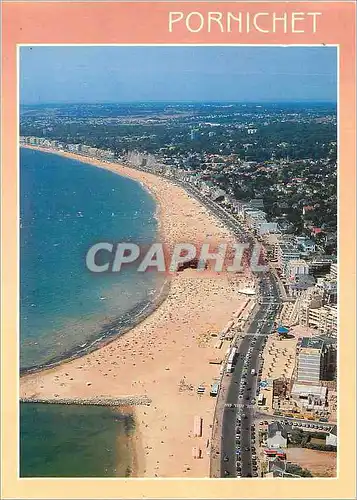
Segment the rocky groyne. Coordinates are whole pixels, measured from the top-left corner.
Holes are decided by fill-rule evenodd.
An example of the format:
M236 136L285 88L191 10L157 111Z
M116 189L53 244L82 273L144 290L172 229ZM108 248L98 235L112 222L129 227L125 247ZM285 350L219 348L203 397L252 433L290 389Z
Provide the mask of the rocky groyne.
M144 395L142 396L127 396L109 397L101 396L89 398L52 398L41 398L34 396L20 398L20 402L25 403L59 404L76 405L86 405L109 406L135 406L144 405L149 406L151 402L151 399Z

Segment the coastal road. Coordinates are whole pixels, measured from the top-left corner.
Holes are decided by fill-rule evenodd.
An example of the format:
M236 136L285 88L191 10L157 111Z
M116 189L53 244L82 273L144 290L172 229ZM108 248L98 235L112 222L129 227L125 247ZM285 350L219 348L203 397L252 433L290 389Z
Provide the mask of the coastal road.
M233 374L226 375L231 378L226 395L226 400L223 415L221 434L220 473L221 477L251 477L255 475L254 448L254 437L252 432L255 410L254 405L257 394L257 389L260 379L259 371L262 361L261 354L264 348L268 335L272 332L275 318L280 306L280 292L275 276L270 272L256 273L256 278L259 288L260 302L256 309L256 313L239 345L239 354ZM213 215L235 235L240 242L253 244L257 243L256 238L251 234L237 221L236 217L222 206L200 192L196 187L176 178L167 178L172 182L182 187L188 193L208 209ZM237 472L237 463L240 468Z
M244 337L240 342L238 358L233 373L228 375L231 379L227 392L223 416L221 435L220 472L221 477L252 477L257 474L254 457L255 453L255 435L253 426L255 411L255 403L260 376L259 372L262 362L261 354L264 348L268 336L272 331L276 315L280 307L280 289L275 277L272 272L256 273L259 290L260 302L254 317L249 326ZM174 180L207 208L242 242L253 244L257 242L253 235L249 234L237 220L234 215L230 214L226 209L201 193L196 187L189 185L182 181Z
M240 242L248 242L252 244L257 243L256 239L250 234L247 231L237 219L235 215L231 213L224 207L220 204L214 201L209 197L202 194L200 190L195 186L173 176L168 176L156 173L160 177L162 177L181 187L189 194L196 199L217 217L226 227L230 229L235 236L239 238ZM140 167L129 165L132 168L149 173L153 174L152 168ZM128 164L124 161L121 161L122 164Z
M233 374L227 376L231 377L223 417L221 449L221 477L252 477L256 474L254 457L255 451L254 431L255 403L259 381L259 372L262 361L261 354L263 350L268 336L273 330L275 316L279 308L279 291L274 277L269 273L265 273L260 276L260 292L262 303L249 326L239 348L239 354ZM253 369L256 374L252 374Z
M180 180L175 179L174 182L182 187L208 209L227 227L234 233L234 235L240 239L240 242L246 242L257 243L252 235L248 234L241 224L237 221L236 217L227 210L221 205L215 202L210 198L204 195L194 186L188 184Z

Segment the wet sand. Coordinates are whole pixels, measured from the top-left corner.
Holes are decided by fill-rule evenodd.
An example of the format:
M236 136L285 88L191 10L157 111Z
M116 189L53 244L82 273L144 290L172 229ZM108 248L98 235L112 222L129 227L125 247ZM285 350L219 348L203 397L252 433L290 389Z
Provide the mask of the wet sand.
M134 437L137 453L133 475L137 477L209 477L209 450L215 398L209 396L209 388L214 378L219 377L219 365L209 363L210 359L219 357L223 359L229 344L225 341L221 349L215 348L218 333L224 328L247 299L237 291L249 280L248 274L221 274L211 273L208 277L198 276L196 270L186 270L172 276L170 291L166 300L148 317L141 323L109 344L80 358L62 364L52 369L23 376L20 381L20 396L52 399L69 398L137 396L146 395L152 400L150 406L135 406L135 415L137 430ZM207 210L181 188L159 177L123 166L90 159L67 153L62 154L67 157L105 168L143 183L154 194L159 206L160 235L170 246L177 242L201 243L206 242L233 241L231 234L209 214ZM203 418L202 436L194 437L194 416ZM201 459L194 458L192 452L194 447L201 449ZM197 387L202 384L207 388L203 395L197 395Z

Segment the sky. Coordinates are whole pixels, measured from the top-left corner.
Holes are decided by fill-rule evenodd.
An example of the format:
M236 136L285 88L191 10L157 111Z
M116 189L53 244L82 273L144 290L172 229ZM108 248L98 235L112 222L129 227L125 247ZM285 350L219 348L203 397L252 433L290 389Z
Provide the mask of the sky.
M252 102L311 101L336 101L337 91L337 49L333 47L298 47L190 46L181 47L167 46L154 47L114 46L28 46L20 48L20 100L22 104L87 102L178 101L248 101Z

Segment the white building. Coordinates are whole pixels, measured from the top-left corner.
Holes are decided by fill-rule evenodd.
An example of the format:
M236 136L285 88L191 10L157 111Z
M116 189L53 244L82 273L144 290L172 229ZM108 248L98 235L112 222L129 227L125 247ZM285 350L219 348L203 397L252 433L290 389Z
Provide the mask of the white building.
M318 409L322 409L326 406L327 396L327 388L319 385L310 385L294 384L292 388L291 394L291 398L298 402L301 406L309 410Z
M268 425L268 429L267 446L270 448L287 448L287 433L283 425L279 422L274 421Z
M266 213L261 210L253 209L247 209L245 212L245 218L246 222L251 229L258 232L262 224L266 224L267 223L266 218Z
M258 230L258 234L261 236L272 233L275 234L278 232L278 223L274 222L268 222L266 221L261 223Z
M301 259L297 259L295 260L289 260L286 265L286 274L287 278L292 280L295 279L296 275L308 275L309 273L309 267L306 261Z
M278 265L281 270L283 275L286 275L286 266L289 261L294 260L298 260L300 257L300 253L298 249L293 244L285 242L280 242L278 246L278 250L277 254L278 260Z

